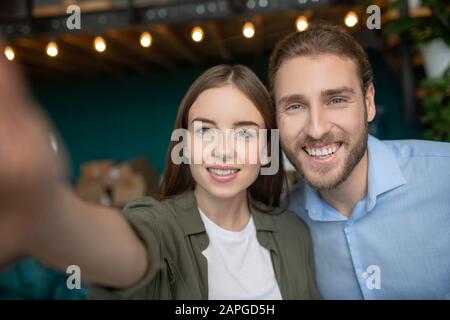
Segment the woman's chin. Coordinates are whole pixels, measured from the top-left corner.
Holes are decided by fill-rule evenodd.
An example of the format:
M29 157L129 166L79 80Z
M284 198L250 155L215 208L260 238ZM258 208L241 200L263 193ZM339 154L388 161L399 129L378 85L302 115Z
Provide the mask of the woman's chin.
M246 194L247 188L240 188L236 186L208 186L207 188L203 188L206 193L213 197L217 199L224 200L230 200L236 197Z

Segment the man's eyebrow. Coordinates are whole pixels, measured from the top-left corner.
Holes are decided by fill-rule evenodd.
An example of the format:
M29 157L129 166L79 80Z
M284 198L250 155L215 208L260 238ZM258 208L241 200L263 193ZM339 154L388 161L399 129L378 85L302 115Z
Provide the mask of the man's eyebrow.
M348 94L354 94L355 92L353 88L347 87L344 86L344 87L335 88L331 89L322 90L321 95L324 96L329 96L341 94L347 93Z
M213 124L211 125L216 125L216 122L212 120L206 118L200 117L196 117L198 118L194 118L191 122L191 123L199 121L206 123Z
M291 94L293 95L288 95L283 97L278 100L277 105L283 104L296 101L303 100L301 101L307 100L304 95L298 94Z
M355 94L355 92L353 88L344 86L342 87L334 88L330 89L326 89L321 91L321 95L324 96L328 96L347 93L348 94ZM288 95L283 97L278 100L277 105L298 101L305 101L307 100L305 96L301 94L291 94L293 95Z
M260 127L256 122L248 120L244 120L246 121L239 121L234 123L234 127L247 126L255 126Z

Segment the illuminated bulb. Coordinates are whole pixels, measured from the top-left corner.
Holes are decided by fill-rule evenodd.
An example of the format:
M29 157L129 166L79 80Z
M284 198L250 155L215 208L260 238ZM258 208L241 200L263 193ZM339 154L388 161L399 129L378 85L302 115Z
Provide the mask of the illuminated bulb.
M58 47L56 43L57 42L52 41L51 42L50 41L46 47L46 51L47 55L51 57L55 57L57 56L59 51L58 52Z
M4 49L4 53L7 59L10 61L14 60L15 56L15 53L13 49L11 48L13 47L8 46Z
M104 52L106 49L106 44L105 40L101 37L99 36L94 39L94 47L96 51L100 52Z
M352 11L349 11L345 17L345 22L346 26L350 27L354 27L358 22L358 17L356 13Z
M304 16L299 16L296 21L296 27L299 32L305 31L308 27L308 22L306 17Z
M143 32L140 37L140 42L141 46L147 48L151 46L152 42L152 37L150 33L148 32Z
M244 36L244 37L248 38L252 38L253 37L255 33L255 29L254 25L250 22L246 22L243 27L242 32Z
M193 28L191 34L192 40L196 42L201 42L203 40L204 36L204 32L202 28L198 26L197 26Z

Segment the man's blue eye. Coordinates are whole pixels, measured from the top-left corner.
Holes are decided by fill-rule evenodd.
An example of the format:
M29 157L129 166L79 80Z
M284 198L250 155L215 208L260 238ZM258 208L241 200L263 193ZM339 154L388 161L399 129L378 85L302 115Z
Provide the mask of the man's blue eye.
M346 101L342 98L335 98L331 100L330 103L333 104L338 104L343 103Z
M300 104L294 104L290 105L286 108L289 110L298 110L303 108L304 107Z

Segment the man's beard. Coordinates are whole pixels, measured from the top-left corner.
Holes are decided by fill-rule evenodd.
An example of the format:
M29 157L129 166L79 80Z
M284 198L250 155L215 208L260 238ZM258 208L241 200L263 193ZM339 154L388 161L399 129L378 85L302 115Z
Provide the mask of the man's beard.
M352 143L348 135L344 133L339 133L335 134L330 132L323 136L321 139L317 140L309 136L305 136L305 137L296 142L294 153L285 152L287 157L295 167L298 173L307 184L319 191L323 191L332 190L336 188L347 179L363 157L367 149L368 128L368 124L365 120L362 124L362 129L358 134L356 141ZM341 149L344 144L348 147L352 147L348 151L345 159L343 159L343 167L337 175L328 181L314 181L307 175L307 171L311 171L313 170L318 174L326 174L328 170L306 169L299 160L298 156L298 152L305 152L302 148L306 145L326 145L335 142L342 142Z

